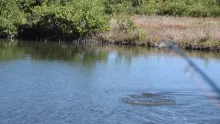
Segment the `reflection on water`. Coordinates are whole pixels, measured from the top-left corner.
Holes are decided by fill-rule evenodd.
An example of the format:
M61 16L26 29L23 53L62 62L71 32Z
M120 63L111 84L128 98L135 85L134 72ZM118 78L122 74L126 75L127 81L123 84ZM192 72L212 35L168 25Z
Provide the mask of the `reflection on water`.
M0 124L33 124L37 123L54 124L117 124L143 124L147 123L154 124L163 123L168 124L172 123L179 124L210 124L220 124L220 108L218 108L219 101L213 102L213 98L219 100L219 96L212 92L209 86L204 83L194 75L192 80L185 76L185 70L188 66L183 59L171 51L141 47L117 46L85 45L60 43L41 43L18 41L11 42L1 41L0 44ZM219 53L209 52L189 51L185 51L191 58L196 63L220 86L219 81L220 69L220 57ZM141 106L131 104L138 100L145 104L160 104L157 106ZM125 98L130 104L126 104L121 100ZM164 101L156 101L158 100L166 100Z
M18 42L0 42L0 60L6 61L22 58L25 54L25 50L23 48L19 48L18 46Z
M113 52L114 50L117 54L117 61L124 59L128 62L130 62L133 58L143 56L145 56L162 55L180 57L177 55L169 50L162 50L158 49L141 47L119 46L114 46L106 45L108 46L96 45L90 45L92 44L84 45L76 45L63 43L61 44L55 43L51 43L35 42L37 43L29 42L21 42L15 41L17 42L11 42L6 40L2 40L0 43L0 60L3 61L13 60L20 59L26 55L31 55L29 56L33 59L40 60L56 60L76 62L84 62L82 63L86 65L90 65L95 61L103 61L107 62L109 54ZM218 52L213 52L191 51L185 51L188 56L205 60L205 64L208 64L209 60L212 59L220 59L220 56Z

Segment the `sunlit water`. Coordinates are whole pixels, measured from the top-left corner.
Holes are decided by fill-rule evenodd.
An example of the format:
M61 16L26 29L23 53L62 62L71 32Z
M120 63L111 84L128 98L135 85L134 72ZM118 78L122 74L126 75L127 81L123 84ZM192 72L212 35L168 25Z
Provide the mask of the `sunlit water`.
M160 123L169 124L220 124L220 116L219 97L196 73L192 73L191 77L187 77L186 70L188 64L180 57L171 51L145 48L141 47L125 47L107 46L79 45L63 44L15 42L11 43L2 41L0 44L0 124L91 124L156 124ZM200 67L220 86L220 53L191 52L186 51L190 58ZM143 93L153 93L158 94L163 97L176 102L176 105L164 105L152 106L134 105L123 102L123 99L133 95L139 95Z

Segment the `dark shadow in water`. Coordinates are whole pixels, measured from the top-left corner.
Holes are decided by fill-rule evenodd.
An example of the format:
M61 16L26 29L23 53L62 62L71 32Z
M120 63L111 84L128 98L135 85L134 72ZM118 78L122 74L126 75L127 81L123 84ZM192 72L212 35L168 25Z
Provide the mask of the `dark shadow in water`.
M160 94L146 93L141 93L143 94L135 95L131 95L121 100L124 102L130 104L138 105L147 106L154 106L169 105L176 105L176 101L164 95Z

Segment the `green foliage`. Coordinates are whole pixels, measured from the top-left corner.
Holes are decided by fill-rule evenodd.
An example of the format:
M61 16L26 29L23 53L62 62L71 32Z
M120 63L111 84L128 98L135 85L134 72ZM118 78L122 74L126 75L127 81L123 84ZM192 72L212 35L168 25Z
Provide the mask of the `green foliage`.
M211 13L210 8L204 6L200 4L196 4L198 5L192 5L190 9L188 9L188 16L193 16L198 17L202 16L200 17L205 17L210 16L210 11Z
M107 17L104 13L104 8L101 3L100 0L75 0L65 5L58 4L46 5L38 6L34 7L33 12L32 19L32 25L36 25L42 27L40 28L52 29L50 30L57 29L62 30L62 32L67 34L76 33L85 34L92 30L105 30L107 27L108 18Z
M158 6L157 5L157 0L105 0L106 2L105 1L106 12L109 13L121 13L121 12L125 13L129 13L146 14L155 14Z
M18 0L19 6L19 7L27 13L30 12L28 13L32 12L32 8L36 7L37 6L49 5L56 4L66 5L66 3L71 1L73 0Z
M147 15L154 14L164 15L183 16L203 17L212 16L220 16L220 0L0 0L0 36L5 35L15 34L19 34L26 29L35 29L41 32L47 31L57 33L61 35L77 35L82 36L86 35L89 31L102 31L108 29L109 15L122 13L149 14Z
M166 1L163 3L161 3L159 9L158 14L163 15L173 15L178 16L185 15L185 11L187 8L187 6L185 2L181 0L177 0L175 1Z
M132 12L132 3L130 1L124 0L104 0L105 10L105 12L109 14L116 13L131 12Z
M128 32L133 31L136 27L134 23L131 19L127 18L120 20L119 19L117 23L118 23L119 30L126 32Z
M219 16L219 10L220 6L219 4L220 0L113 0L106 0L106 11L109 13L116 13L120 12L125 13L147 14L171 15L176 16L191 16L196 17Z
M0 34L14 34L18 33L18 32L18 28L31 28L39 30L42 32L46 30L49 31L55 31L64 34L69 35L73 35L77 34L81 36L84 35L93 30L98 30L100 31L108 29L108 15L105 14L104 9L105 11L103 0L6 0L1 0L0 3L1 10L0 11ZM19 31L23 31L23 29L20 29Z
M155 14L156 13L158 9L158 5L156 0L147 0L143 2L143 0L141 5L139 1L138 7L137 5L135 9L134 11L135 13L140 14L146 14L150 15L151 14Z
M25 20L23 12L21 11L17 5L17 2L14 0L0 0L0 9L1 7L0 12L0 35L7 34L16 34L18 29L18 25L26 22L25 21Z

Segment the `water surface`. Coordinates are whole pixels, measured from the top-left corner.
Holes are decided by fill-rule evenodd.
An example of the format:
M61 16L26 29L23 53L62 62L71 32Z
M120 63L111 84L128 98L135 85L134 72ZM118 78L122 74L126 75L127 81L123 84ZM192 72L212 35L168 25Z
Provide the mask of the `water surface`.
M1 39L0 46L0 123L3 124L62 124L135 124L154 124L163 123L168 124L172 123L179 124L220 124L220 116L219 96L213 92L211 88L195 73L187 73L188 64L180 57L171 51L140 47L110 46L69 44L26 42L22 41L6 42ZM186 51L187 55L200 67L220 86L220 54L211 52ZM147 106L127 104L122 100L133 95L139 95L143 93L153 93L158 94L163 97L175 101L176 105ZM185 75L191 75L189 78Z

